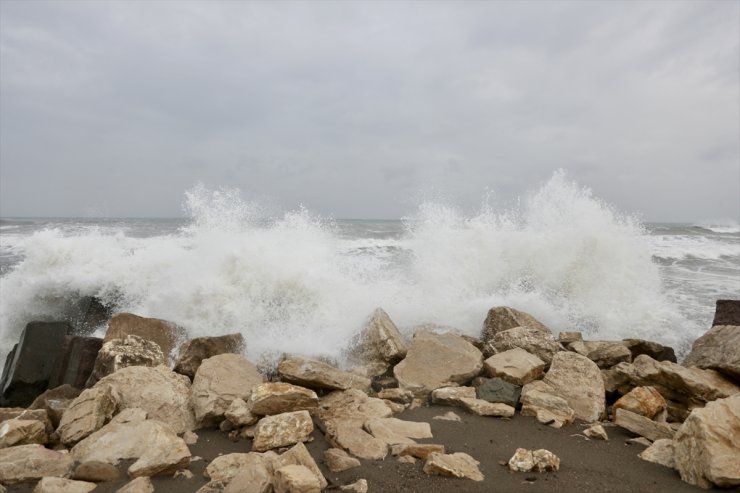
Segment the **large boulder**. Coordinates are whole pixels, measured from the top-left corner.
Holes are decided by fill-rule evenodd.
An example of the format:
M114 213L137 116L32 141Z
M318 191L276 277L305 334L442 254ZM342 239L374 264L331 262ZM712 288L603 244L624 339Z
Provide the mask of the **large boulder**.
M598 367L603 369L611 367L622 362L631 362L632 358L632 353L623 343L611 341L577 341L569 344L569 349L588 358L596 363Z
M543 324L527 313L508 307L502 306L490 309L484 322L481 338L484 342L489 342L497 333L517 327L529 327L545 333L550 333L550 330Z
M165 366L154 367L132 366L120 370L100 380L95 386L110 385L119 396L118 408L119 412L131 408L140 408L146 411L150 419L155 419L167 424L176 434L191 430L195 427L195 421L190 402L190 381L186 376L177 374Z
M177 373L183 374L193 379L202 361L211 357L221 354L233 353L234 354L241 354L245 347L244 339L241 333L236 333L227 335L212 337L201 337L189 339L182 344L179 351L179 356L174 368Z
M684 366L695 366L699 368L717 370L740 383L740 325L716 325L694 342L692 349L684 361Z
M103 384L84 391L69 405L62 417L57 431L63 444L67 446L71 446L103 427L113 416L117 410L120 397L111 385Z
M399 383L399 387L409 390L420 396L425 396L435 389L448 386L463 385L479 374L482 368L482 354L477 348L460 336L449 332L439 334L423 329L415 333L406 357L394 369L394 374Z
M535 328L527 327L518 327L499 332L489 341L488 346L492 347L492 352L498 353L518 348L522 349L536 356L549 366L554 354L563 349L561 345L554 338L551 333L542 331Z
M240 355L234 354L221 354L203 360L194 378L191 391L191 402L197 424L200 427L217 425L222 420L232 401L238 398L247 401L252 393L252 389L263 382L264 378L258 371L256 366Z
M91 386L104 377L114 373L123 368L134 366L144 366L153 367L167 364L162 351L156 343L134 335L128 335L121 339L113 339L104 343L97 355L93 370L86 385Z
M282 382L269 382L258 385L253 388L247 404L251 413L257 415L272 415L301 410L307 410L311 411L317 408L318 404L318 398L315 392L306 388Z
M322 361L296 356L291 356L283 359L278 366L278 373L282 380L299 385L314 389L337 390L357 389L365 391L371 387L371 380L364 376L349 372L343 371L329 364Z
M720 326L727 325L740 326L740 300L734 299L736 300L717 300L716 304L715 315L713 321L712 326Z
M72 472L74 460L70 454L47 449L42 445L32 444L0 449L0 484L9 484L39 480L44 477L69 477Z
M492 377L496 377L515 385L524 385L542 377L546 363L536 356L520 348L514 348L512 349L495 354L484 361L484 367L488 375Z
M161 422L153 420L137 420L123 423L112 422L78 443L71 451L72 457L79 463L95 461L116 465L125 460L136 460L128 467L128 472L131 477L165 475L172 474L176 471L189 466L191 454L185 442L172 432L171 428Z
M384 374L391 366L404 358L407 352L407 346L397 327L383 309L377 308L371 316L365 327L358 336L349 351L350 355L350 360L358 365L366 376L371 377Z
M0 407L25 407L32 403L35 398L48 388L49 381L57 360L63 355L65 336L69 335L74 330L72 326L66 322L29 322L22 332L19 341L7 356L0 381Z
M108 328L104 339L104 343L114 339L122 339L129 335L135 335L152 342L156 343L161 349L167 362L174 358L174 353L179 343L186 338L186 331L182 328L171 322L159 319L142 317L129 313L118 313L111 318L108 324Z
M103 344L103 339L94 337L71 336L67 336L64 340L62 351L62 356L58 359L50 377L49 384L49 388L55 388L67 384L80 389L84 388L94 368L98 353Z
M290 412L264 417L257 424L254 431L254 437L252 447L256 452L263 452L273 449L293 445L300 442L304 442L308 440L310 435L313 431L313 423L310 414L304 410L302 411Z
M727 488L740 486L740 394L736 394L731 397L710 402L704 408L693 410L674 436L674 454L675 466L684 481L707 489L714 485Z
M553 389L556 394L564 398L574 411L577 418L589 422L595 422L604 417L606 408L604 383L598 366L592 361L587 358L576 353L566 352L559 352L554 356L549 370L542 381Z

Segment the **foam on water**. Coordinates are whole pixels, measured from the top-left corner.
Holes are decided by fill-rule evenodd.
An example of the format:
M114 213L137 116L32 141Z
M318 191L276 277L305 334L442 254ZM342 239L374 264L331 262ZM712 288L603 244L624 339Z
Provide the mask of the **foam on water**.
M191 336L218 335L239 330L247 339L247 354L251 359L284 351L338 356L375 307L382 306L408 335L416 324L431 323L454 327L476 336L490 306L507 305L529 311L555 331L582 330L591 338L644 337L682 348L706 329L684 319L663 293L660 276L642 226L634 218L620 214L559 173L515 208L501 211L488 207L468 215L447 204L425 203L404 222L404 230L396 238L345 238L335 222L319 218L302 209L270 218L258 206L242 200L238 191L197 188L186 194L186 207L192 221L176 233L136 239L122 231L88 229L71 233L51 228L14 241L26 258L0 279L0 351L7 352L27 320L60 317L72 301L82 296L96 296L122 310L173 321L187 328Z

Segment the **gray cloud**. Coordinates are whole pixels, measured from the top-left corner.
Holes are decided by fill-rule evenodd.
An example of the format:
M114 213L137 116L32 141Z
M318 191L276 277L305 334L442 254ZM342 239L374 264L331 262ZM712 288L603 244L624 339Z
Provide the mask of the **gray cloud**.
M439 189L464 205L477 205L488 188L507 198L533 188L559 167L622 210L642 212L647 219L684 221L740 215L740 31L738 2L392 2L171 2L3 1L0 11L0 215L77 215L92 212L126 216L179 215L184 190L197 183L240 187L248 197L263 197L289 208L301 203L318 212L339 217L399 217L421 190Z

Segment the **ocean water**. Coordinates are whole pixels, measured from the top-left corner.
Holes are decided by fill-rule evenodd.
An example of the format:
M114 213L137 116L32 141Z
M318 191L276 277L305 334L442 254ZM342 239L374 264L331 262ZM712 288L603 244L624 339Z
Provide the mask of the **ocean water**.
M440 202L423 202L411 216L397 220L350 220L319 217L304 209L268 215L261 207L242 198L237 190L192 189L185 194L186 217L169 219L0 218L0 355L7 354L27 321L65 318L81 296L95 296L119 310L175 321L195 336L242 332L247 342L246 356L259 360L288 352L338 357L375 307L383 307L407 336L417 325L433 323L478 336L488 309L501 304L530 312L557 333L580 329L588 339L646 338L668 344L684 355L693 341L710 327L716 299L740 297L740 227L731 221L696 224L643 224L636 217L621 213L559 174L511 207L499 209L486 205L471 213Z

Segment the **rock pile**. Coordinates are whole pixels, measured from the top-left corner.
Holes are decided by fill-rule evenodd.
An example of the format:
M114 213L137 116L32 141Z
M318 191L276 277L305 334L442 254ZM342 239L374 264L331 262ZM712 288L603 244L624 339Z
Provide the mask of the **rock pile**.
M196 429L217 427L233 438L251 441L251 452L221 455L206 466L207 483L199 492L248 491L319 492L330 486L305 445L317 428L332 446L320 459L332 473L391 456L409 464L421 460L424 473L483 481L479 459L440 443L418 443L434 438L429 423L397 419L395 413L428 403L457 407L471 414L507 419L517 414L534 417L541 423L558 428L578 420L587 424L586 438L609 440L602 423L611 422L653 443L640 457L676 469L684 481L703 487L740 485L740 371L740 326L718 325L697 341L683 366L675 362L673 351L649 340L587 341L577 332L561 332L558 338L531 315L508 307L497 307L488 312L480 339L424 326L406 340L385 311L377 309L348 351L351 371L299 355L284 355L273 374L265 375L241 354L246 343L239 334L182 341L183 330L165 321L121 313L113 317L101 348L80 365L68 357L70 329L66 324L46 325L30 324L6 362L2 380L3 403L33 407L0 408L0 484L38 482L35 491L89 491L94 482L117 480L123 469L132 481L120 491L152 491L151 476L192 477L190 444L197 441ZM54 363L34 369L40 351L49 351L48 344L34 342L31 336L48 334L58 345L66 368L89 368L84 379L79 371L73 379L80 388L67 385L44 392L52 377ZM519 448L506 465L514 472L558 471L561 459L548 451ZM368 491L367 480L335 486L348 491ZM439 418L461 420L453 412Z

